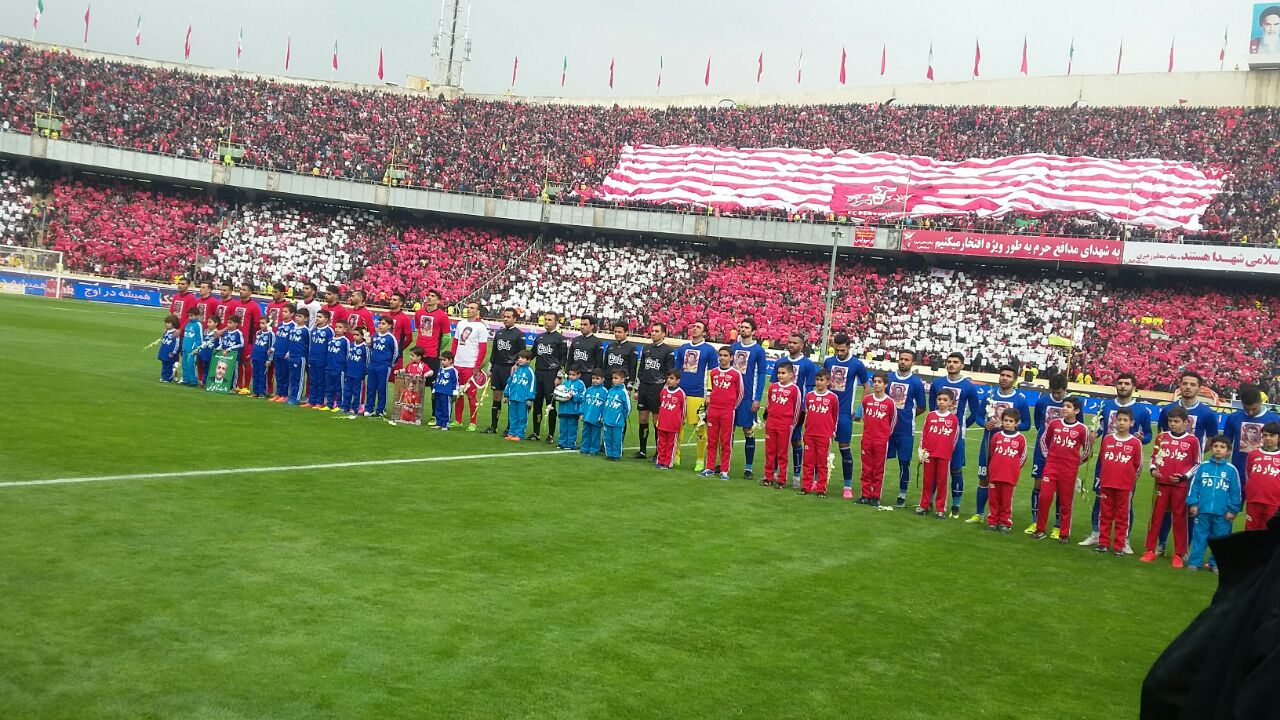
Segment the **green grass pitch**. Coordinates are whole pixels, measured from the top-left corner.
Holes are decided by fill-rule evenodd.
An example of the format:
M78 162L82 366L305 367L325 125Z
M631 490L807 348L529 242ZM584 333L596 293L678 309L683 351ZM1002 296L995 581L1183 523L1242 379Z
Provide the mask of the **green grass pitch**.
M760 488L752 482L695 478L691 471L660 473L646 464L551 453L467 460L0 488L0 718L601 718L605 717L916 718L1135 717L1141 680L1162 648L1207 604L1214 578L1029 539L1020 532L1000 537L971 526ZM2 295L0 302L0 483L55 478L536 451L547 446L501 442L491 436L400 427L160 384L154 349L143 350L163 329L158 311ZM1151 483L1144 475L1138 492L1137 533L1145 532ZM1017 530L1027 523L1028 486L1015 493ZM1081 499L1075 533L1087 524L1087 499Z

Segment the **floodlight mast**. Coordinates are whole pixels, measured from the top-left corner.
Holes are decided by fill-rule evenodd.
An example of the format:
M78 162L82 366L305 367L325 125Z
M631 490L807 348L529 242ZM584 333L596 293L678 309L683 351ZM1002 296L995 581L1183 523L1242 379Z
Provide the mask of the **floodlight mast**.
M469 28L470 0L444 0L437 33L433 40L432 56L437 58L437 81L444 86L461 88L463 84L463 73L465 65L470 60L471 44L469 37Z

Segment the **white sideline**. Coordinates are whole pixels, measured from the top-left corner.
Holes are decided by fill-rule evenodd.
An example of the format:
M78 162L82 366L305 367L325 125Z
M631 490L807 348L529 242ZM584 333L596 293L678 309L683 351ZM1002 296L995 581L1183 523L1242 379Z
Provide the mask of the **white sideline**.
M463 455L388 459L331 463L261 467L224 468L201 470L57 478L34 480L0 482L0 488L71 484L129 480L161 479L258 473L298 471L438 462L546 455L566 455L564 450L539 450ZM629 447L622 450L633 450L639 448ZM694 443L683 443L688 447Z

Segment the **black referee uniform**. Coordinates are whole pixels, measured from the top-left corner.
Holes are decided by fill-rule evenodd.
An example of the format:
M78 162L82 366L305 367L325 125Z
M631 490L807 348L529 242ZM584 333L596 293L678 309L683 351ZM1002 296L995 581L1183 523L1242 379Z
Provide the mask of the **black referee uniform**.
M517 359L517 354L526 349L525 332L516 326L508 328L504 327L495 332L492 346L491 367L491 386L493 397L491 408L491 425L487 432L491 434L496 433L503 399L503 393Z
M640 450L634 455L638 458L647 457L647 447L650 425L656 422L656 416L660 408L660 398L661 388L665 385L667 372L674 368L675 360L675 348L665 343L656 345L652 343L640 347L637 374L637 408L651 413L650 423L641 423L638 429L640 445Z
M565 370L568 360L568 344L563 334L558 331L542 333L536 337L533 345L535 380L535 395L532 422L531 438L536 439L540 433L544 406L549 405L548 418L548 441L555 437L556 425L556 413L554 399L554 392L560 373Z

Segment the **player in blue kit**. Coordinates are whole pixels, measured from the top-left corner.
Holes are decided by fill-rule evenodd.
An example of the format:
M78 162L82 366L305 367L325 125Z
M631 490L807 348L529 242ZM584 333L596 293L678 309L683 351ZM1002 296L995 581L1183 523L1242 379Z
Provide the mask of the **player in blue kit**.
M1099 411L1095 434L1098 439L1105 438L1112 430L1117 410L1127 408L1132 414L1131 434L1139 439L1142 444L1149 444L1153 438L1152 427L1152 409L1150 405L1138 402L1134 395L1136 387L1136 378L1131 372L1118 374L1114 382L1117 397L1104 400ZM1095 477L1093 483L1094 501L1091 515L1092 529L1091 534L1078 544L1084 546L1097 546L1100 534L1101 501L1099 495L1101 491L1101 471L1103 459L1101 451L1095 466ZM1123 554L1134 554L1126 536L1121 545L1119 540L1113 548L1121 546ZM1130 501L1129 529L1133 528L1133 509Z
M357 325L351 329L351 338L344 368L343 401L342 410L348 413L348 419L353 419L365 411L361 404L368 370L369 348L365 340L365 330Z
M1026 397L1014 388L1017 375L1017 371L1012 366L1006 365L998 369L998 386L980 400L977 415L984 428L983 438L978 457L978 487L976 493L976 513L965 522L969 524L985 523L986 519L986 512L989 493L989 449L993 435L1001 431L1001 418L1004 410L1015 409L1019 414L1018 432L1024 432L1030 428L1031 416Z
M853 499L852 487L854 462L850 446L854 419L861 416L861 407L857 404L856 391L859 386L863 387L865 395L870 392L869 375L863 362L851 353L849 336L844 333L837 333L832 340L834 355L825 359L822 366L830 373L829 390L836 395L839 408L836 425L835 438L839 446L844 484L844 499Z
M378 320L378 331L370 342L367 410L366 415L375 417L384 415L386 401L388 377L392 367L400 357L400 350L397 338L391 331L393 321L384 315Z
M289 366L288 389L288 405L299 405L304 389L304 375L303 370L310 348L309 310L299 307L294 314L293 325L289 332L288 343L287 362Z
M1049 393L1042 393L1036 403L1034 410L1034 423L1037 435L1033 453L1032 484L1030 497L1032 522L1024 532L1029 535L1035 533L1041 485L1046 461L1040 440L1048 422L1063 417L1063 404L1067 396L1068 381L1066 375L1055 375L1048 380ZM1055 525L1052 532L1052 538L1056 540L1059 536L1058 514L1057 509L1060 505L1060 501L1055 500Z
M787 354L781 359L792 364L795 375L794 383L800 389L802 399L814 388L818 366L803 353L805 342L802 335L792 332L787 339L786 346ZM800 488L803 456L803 418L796 423L791 435L792 453L792 488ZM771 378L772 382L778 382L776 365Z
M350 347L345 320L338 320L334 325L334 334L327 346L327 360L325 368L325 386L323 400L323 407L328 408L332 412L339 412L344 401L343 394L343 378L347 354Z
M893 398L898 410L896 424L888 443L887 459L896 458L899 464L900 476L899 491L895 506L901 508L905 506L909 486L911 461L914 450L914 427L915 418L927 412L924 383L914 371L916 353L911 350L900 350L898 354L898 370L889 375L886 393Z
M272 363L274 370L274 394L273 402L287 402L288 396L290 381L290 365L287 359L291 343L290 336L295 326L294 319L295 306L290 303L279 308L278 313L279 321L276 327L273 343Z
M161 364L160 381L172 384L175 364L179 361L181 353L181 336L178 331L179 320L175 315L169 315L164 319L165 331L161 339L157 357Z
M758 413L766 384L765 379L766 354L763 348L755 339L756 322L749 318L745 318L739 323L738 338L730 347L732 359L731 364L743 377L743 397L735 412L734 425L742 429L744 440L744 453L745 461L744 478L749 479L753 477L752 467L756 444L754 433Z
M1242 488L1247 494L1247 483L1246 460L1250 452L1261 447L1262 439L1262 428L1269 422L1280 422L1280 415L1263 407L1260 388L1254 385L1243 385L1239 388L1238 395L1242 408L1235 411L1226 417L1223 423L1223 433L1231 442L1232 451L1231 462L1237 469L1244 484Z
M259 317L259 327L255 336L253 348L251 352L252 376L251 397L260 398L266 397L267 389L267 372L268 364L271 360L275 336L271 330L269 318Z
M677 347L675 367L681 374L680 388L686 393L686 419L676 448L675 465L680 464L680 447L683 443L686 429L693 425L697 453L694 470L701 473L704 468L706 451L706 425L704 420L705 386L707 374L712 368L718 366L718 352L711 344L705 341L706 325L704 321L694 321L687 329L691 341Z
M959 518L960 508L964 487L963 470L966 458L964 429L975 424L979 415L979 402L975 388L971 380L963 374L965 362L962 353L952 352L947 357L945 363L946 375L934 380L930 388L929 401L931 410L937 410L936 400L939 394L945 392L952 396L954 411L960 424L961 430L950 463L952 501L950 511L951 518Z
M310 344L307 357L307 400L304 407L324 408L327 377L329 343L333 338L334 332L330 324L331 312L322 309L317 312L316 324L310 333Z
M1188 432L1195 434L1200 441L1202 449L1208 450L1208 440L1219 433L1219 416L1212 408L1200 400L1200 392L1204 379L1194 370L1184 370L1180 375L1177 399L1161 408L1157 424L1160 432L1168 432L1167 412L1174 406L1180 405L1188 412ZM1172 521L1172 514L1167 511L1161 522L1159 534L1158 554L1163 557Z

